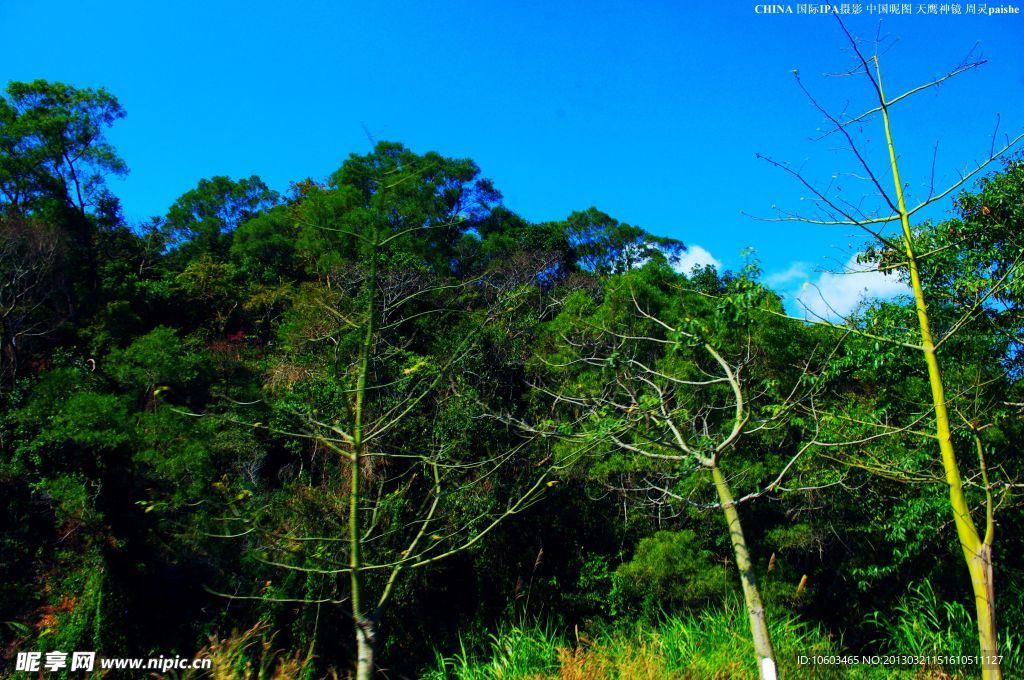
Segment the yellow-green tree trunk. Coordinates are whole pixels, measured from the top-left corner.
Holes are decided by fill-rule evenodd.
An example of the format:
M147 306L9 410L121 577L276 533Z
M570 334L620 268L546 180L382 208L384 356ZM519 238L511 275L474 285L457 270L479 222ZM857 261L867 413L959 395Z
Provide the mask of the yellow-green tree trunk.
M758 663L759 679L764 680L776 680L777 674L775 657L767 625L764 608L758 588L736 504L730 486L716 463L711 467L714 483L727 524L737 566L740 576L745 603Z

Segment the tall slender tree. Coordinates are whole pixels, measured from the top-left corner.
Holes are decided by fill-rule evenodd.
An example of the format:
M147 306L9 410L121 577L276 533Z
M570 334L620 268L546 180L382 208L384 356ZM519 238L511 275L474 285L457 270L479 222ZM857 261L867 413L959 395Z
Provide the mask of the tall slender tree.
M531 461L529 440L513 433L502 443L471 439L476 403L460 374L485 332L527 300L528 285L495 291L482 279L455 280L435 254L465 218L446 203L436 212L432 189L416 188L431 166L412 154L402 154L400 167L386 154L372 181L360 173L360 181L374 186L360 199L347 184L325 192L342 192L347 200L332 203L341 213L324 215L319 204L295 210L303 231L320 231L320 242L340 248L336 256L311 263L324 279L306 287L288 325L286 344L294 349L281 359L270 385L277 425L256 424L305 442L318 475L302 477L288 487L313 510L309 514L274 508L271 513L241 513L234 519L249 527L240 533L256 538L253 549L265 565L323 579L330 594L318 599L286 598L309 603L347 603L354 627L356 679L368 680L374 675L380 649L382 616L404 576L474 547L507 518L529 506L544 487L548 469ZM359 171L379 164L359 157L353 162ZM273 602L276 596L265 594L252 597Z
M1008 275L994 281L960 319L938 334L929 310L935 291L926 290L922 271L931 253L921 250L921 231L912 224L919 213L954 193L1024 138L1022 133L997 149L995 137L985 159L944 189L936 189L933 182L925 198L915 204L908 203L905 180L901 173L892 113L901 101L982 65L982 61L965 61L940 77L893 97L884 90L880 54L867 54L836 13L836 18L857 60L852 72L863 78L876 105L855 116L831 114L804 86L798 71L793 71L799 87L829 123L828 137L839 136L860 164L856 171L863 174L881 199L881 207L872 213L840 196L834 183L822 189L790 165L766 158L771 164L794 177L814 195L822 216L784 215L777 219L823 225L845 225L860 228L887 252L900 253L900 260L884 264L885 271L899 271L911 288L917 322L915 343L858 327L854 321L844 326L820 318L816 322L920 352L930 388L935 437L948 491L948 503L974 595L980 648L980 664L986 680L1002 678L997 632L993 556L995 533L994 508L989 477L983 455L978 460L986 498L981 526L973 518L954 440L950 400L941 348L984 310L984 303L1005 285ZM854 136L855 129L871 119L877 120L885 140L891 189L887 189L883 174L871 166ZM889 225L897 225L896 234L886 232Z
M803 380L813 364L810 359L781 375L758 366L749 323L750 314L762 301L764 291L747 277L737 277L717 299L683 288L671 272L652 266L608 281L606 298L598 309L581 315L580 299L568 302L564 316L553 323L553 333L558 339L552 359L541 359L555 378L553 386L541 388L571 421L542 425L518 423L529 430L592 446L627 458L622 475L626 480L612 487L642 502L663 506L693 505L722 512L739 575L760 679L773 680L777 677L777 665L751 547L740 515L739 506L778 490L786 476L795 473L803 456L815 442L812 434L787 457L774 450L761 452L760 460L771 465L780 460L776 475L759 488L741 496L734 490L729 459L735 459L744 439L755 441L760 431L787 430L787 420L798 404L813 412L811 394ZM699 500L700 478L708 478L718 502ZM793 441L776 443L772 448L793 447ZM794 383L784 392L779 386L788 380Z

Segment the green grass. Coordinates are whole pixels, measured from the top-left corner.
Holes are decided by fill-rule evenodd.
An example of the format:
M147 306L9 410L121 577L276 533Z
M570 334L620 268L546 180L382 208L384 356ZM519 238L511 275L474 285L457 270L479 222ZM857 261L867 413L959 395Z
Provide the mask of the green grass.
M425 680L491 680L495 678L522 678L543 677L548 674L557 672L559 664L559 649L565 644L563 638L551 626L541 624L527 628L509 626L502 629L497 635L490 635L486 654L475 656L468 651L464 642L460 642L460 650L449 658L438 653L435 667L420 677Z
M430 680L756 680L757 671L745 612L738 603L697 613L665 616L657 625L636 624L589 637L574 630L564 634L549 626L506 627L490 638L485 649L468 650L464 643L452 656L438 655L434 666L420 677ZM977 640L972 616L960 603L940 603L929 586L917 586L901 601L888 620L877 614L870 620L880 633L872 654L937 655L976 655ZM802 621L790 612L775 612L769 621L781 678L860 679L950 680L977 677L977 669L970 667L902 668L878 664L854 666L798 665L798 655L847 656L841 640L829 635L825 628ZM1005 678L1024 677L1020 637L1008 631L1001 636Z
M876 611L867 620L879 630L878 646L881 652L923 656L976 656L978 652L978 639L974 613L959 602L940 602L929 582L925 581L911 586L908 593L900 600L891 617L884 617ZM1007 617L999 633L999 651L1003 658L1003 673L1006 678L1024 677L1024 645L1013 621L1020 615ZM951 674L963 670L956 668L946 668Z
M455 655L438 657L435 666L421 677L430 680L528 680L555 678L566 680L634 679L671 680L757 679L757 671L745 612L738 604L699 613L665 617L657 626L634 625L628 628L603 633L591 638L581 634L559 635L551 627L507 628L492 637L487 649L474 656L464 646ZM836 646L823 629L800 621L793 615L775 616L771 626L782 677L817 678L866 677L870 675L839 675L833 668L797 666L796 655L837 654Z

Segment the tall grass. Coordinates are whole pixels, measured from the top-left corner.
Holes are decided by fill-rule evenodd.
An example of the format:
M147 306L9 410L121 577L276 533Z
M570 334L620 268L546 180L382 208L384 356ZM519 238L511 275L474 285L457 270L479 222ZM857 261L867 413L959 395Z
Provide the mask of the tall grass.
M880 633L878 643L882 652L922 656L976 656L978 652L978 633L973 613L960 602L940 602L930 583L926 581L913 585L895 608L892 617L884 617L877 611L867 619ZM999 636L999 650L1003 658L1003 671L1006 678L1024 678L1024 645L1019 632L1011 625L1005 625ZM976 675L975 669L958 666L939 666L944 672L970 677Z
M565 632L545 623L504 627L478 649L461 641L457 651L449 655L438 653L433 666L419 676L425 680L756 680L757 672L746 614L740 602L730 602L724 606L693 613L663 616L657 625L638 624L611 629L589 636L576 630ZM873 648L862 653L922 656L975 656L978 637L971 612L959 602L941 602L928 582L914 585L888 617L876 612L867 622L878 632ZM956 680L978 676L977 668L968 666L900 668L891 666L857 666L799 665L798 656L842 656L852 654L821 626L802 621L794 614L777 610L768 618L781 679L851 680ZM183 680L288 680L314 677L311 654L286 653L275 648L272 636L263 624L213 641L196 656L212 658L212 670L181 676ZM1020 635L1007 624L1000 638L1005 678L1024 678L1024 648Z
M266 623L259 623L249 629L241 632L235 631L225 639L211 638L210 643L196 654L196 658L209 658L212 662L210 670L188 671L179 676L182 680L297 680L314 677L313 654L300 652L287 653L274 647L274 637ZM332 671L328 674L336 679L337 675ZM164 676L169 680L175 676Z
M559 651L564 641L551 625L538 624L531 627L506 626L496 634L490 634L486 652L475 656L468 651L464 640L460 639L460 650L449 657L437 653L435 666L420 677L424 680L484 680L547 677L558 669Z
M602 680L756 680L757 670L746 614L738 602L723 607L698 613L667 616L656 626L637 625L604 633L591 638L575 633L568 638L558 634L550 627L507 628L491 638L488 648L473 656L463 645L455 655L439 655L434 667L421 676L427 680ZM797 656L838 654L836 644L821 627L802 622L791 614L775 614L770 625L779 663L780 676L786 678L868 678L870 671L865 669L847 672L824 666L798 666Z

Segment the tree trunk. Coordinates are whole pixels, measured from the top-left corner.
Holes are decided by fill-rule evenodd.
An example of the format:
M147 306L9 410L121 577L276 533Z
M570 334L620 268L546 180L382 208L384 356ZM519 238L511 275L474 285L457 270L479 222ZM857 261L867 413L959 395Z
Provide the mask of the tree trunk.
M356 680L370 680L374 673L374 656L377 634L375 617L367 615L364 590L362 553L361 488L362 464L364 457L364 415L367 378L375 328L374 324L376 285L376 243L375 239L364 289L367 297L367 316L359 356L357 380L353 411L352 444L349 472L350 476L349 506L350 594L353 619L356 631L357 653Z
M372 680L375 667L375 652L377 637L377 623L371 618L366 618L356 622L357 661L356 668L356 680Z
M999 657L995 608L994 577L991 559L991 546L983 543L969 562L969 566L975 598L978 624L982 674L983 680L1001 680L1002 675Z
M976 605L980 660L983 680L1002 680L996 627L994 579L992 560L992 548L994 537L994 525L992 501L989 494L984 538L980 535L970 512L952 441L948 412L940 369L936 357L916 264L912 259L912 283L918 302L918 310L927 368L932 388L938 442L946 476L954 522L970 578ZM987 478L982 460L982 476L987 487Z
M711 467L712 474L728 527L742 586L752 636L757 657L759 678L763 680L776 680L777 674L775 657L769 634L763 605L761 600L740 519L731 490L725 478L716 464Z

